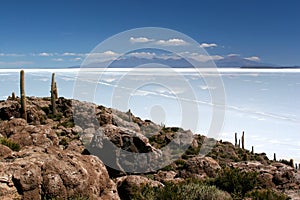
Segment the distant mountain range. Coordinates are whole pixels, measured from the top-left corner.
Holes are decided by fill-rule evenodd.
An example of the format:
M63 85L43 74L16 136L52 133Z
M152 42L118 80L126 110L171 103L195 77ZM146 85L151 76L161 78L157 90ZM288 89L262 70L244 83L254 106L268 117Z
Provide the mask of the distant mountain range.
M172 67L173 68L190 68L194 67L188 61L183 58L169 58L167 59L155 57L153 58L143 58L132 56L124 58L118 59L112 62L109 66L109 68L126 68L135 67L146 64L152 63L156 63ZM216 66L220 68L300 68L299 66L287 67L272 64L264 63L243 58L239 56L228 56L226 57L215 61ZM85 66L85 67L90 68L98 68L107 67L110 61L105 61L107 62L102 62L92 63ZM198 66L205 66L205 63L201 63L195 60L194 61L200 65ZM81 66L73 66L70 68L77 68Z

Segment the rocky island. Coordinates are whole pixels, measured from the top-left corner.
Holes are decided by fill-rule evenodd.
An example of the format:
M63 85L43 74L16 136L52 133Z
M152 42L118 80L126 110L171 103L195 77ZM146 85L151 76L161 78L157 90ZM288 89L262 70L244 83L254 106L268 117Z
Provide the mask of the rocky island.
M130 111L124 112L90 103L58 97L57 89L53 73L51 88L51 97L39 98L25 96L23 72L20 80L21 97L16 97L14 93L6 100L0 102L0 198L5 200L16 199L159 199L300 199L300 173L294 165L293 161L270 159L263 153L254 153L254 146L251 151L244 148L244 132L240 142L232 143L224 141L219 141L175 127L168 127L156 124L149 120L143 120L133 115ZM135 153L157 153L174 139L177 133L192 135L193 140L185 152L174 161L160 169L150 170L144 173L126 172L123 166L132 164L130 160L120 159L117 153L103 151L103 146L109 141L122 150ZM211 151L205 156L199 154L201 147L205 140L212 140L215 144ZM78 123L75 117L88 120L91 113L96 116L94 121L84 120L84 124ZM105 165L107 159L117 168ZM96 130L101 130L102 135L100 141ZM81 110L74 110L75 106Z

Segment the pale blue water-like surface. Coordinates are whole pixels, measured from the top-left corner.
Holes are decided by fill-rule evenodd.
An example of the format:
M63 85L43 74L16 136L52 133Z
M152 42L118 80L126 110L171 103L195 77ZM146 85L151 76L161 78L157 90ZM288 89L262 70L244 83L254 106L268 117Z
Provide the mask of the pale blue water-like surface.
M275 151L278 159L284 158L285 159L293 158L296 162L300 162L300 69L219 69L224 85L226 97L225 108L225 118L223 128L218 138L232 142L234 141L234 132L238 132L240 137L242 131L245 131L245 143L247 150L254 146L255 152L266 152L271 159ZM177 94L184 93L184 89L177 85L172 88L166 88L154 84L140 87L132 93L130 99L126 102L133 113L143 119L150 119L158 123L162 123L168 126L181 126L182 117L180 103L176 97ZM25 72L26 90L27 96L50 96L50 80L52 72L56 72L56 79L58 86L59 95L68 98L73 98L73 93L74 85L79 69L27 69ZM204 78L191 69L175 69L182 74L190 85L197 99L199 112L191 110L191 118L195 115L199 115L199 124L195 132L206 135L210 126L212 114L212 109L210 91L217 88L209 88L205 82L205 76L210 74L204 74ZM100 80L91 80L98 83L96 88L94 102L108 107L115 106L112 102L112 98L123 98L113 93L118 86L118 80L123 77L127 73L128 69L114 69L104 73ZM0 69L0 98L5 99L10 95L13 90L19 96L19 69ZM142 74L133 74L130 78L138 80L139 78L146 79ZM155 114L156 118L152 118ZM92 70L92 73L97 73Z

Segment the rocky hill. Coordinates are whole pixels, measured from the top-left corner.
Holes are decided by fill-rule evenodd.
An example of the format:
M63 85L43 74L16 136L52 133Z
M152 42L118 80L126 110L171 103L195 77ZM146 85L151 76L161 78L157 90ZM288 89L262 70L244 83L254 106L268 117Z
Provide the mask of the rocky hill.
M288 199L288 195L291 199L300 199L300 172L295 169L292 161L279 161L269 160L265 154L252 152L230 143L207 138L176 127L166 127L158 125L148 120L142 120L134 115L129 111L125 113L113 109L84 102L62 98L57 98L54 103L48 98L26 97L26 116L22 115L22 108L19 97L9 97L8 100L0 102L0 199L127 199L180 199ZM175 140L173 150L181 142L187 140L192 135L192 141L188 141L191 145L182 153L172 153L168 150L162 155L163 149ZM215 144L212 150L205 157L199 154L204 141L210 141ZM121 154L118 148L126 152L151 155L144 158L129 157L133 154ZM152 161L154 157L162 156L161 160L154 162L137 162L134 158ZM162 168L155 169L161 164ZM175 138L179 135L180 141Z

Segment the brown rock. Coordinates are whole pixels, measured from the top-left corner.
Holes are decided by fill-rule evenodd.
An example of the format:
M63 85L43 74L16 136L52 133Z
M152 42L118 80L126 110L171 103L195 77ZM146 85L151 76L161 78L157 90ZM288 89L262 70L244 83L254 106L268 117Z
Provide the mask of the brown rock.
M160 182L152 180L142 176L134 175L128 175L130 176L125 176L114 179L117 185L119 194L121 199L126 200L130 200L136 189L140 188L147 185L151 187L159 187L163 186Z
M0 145L0 158L1 158L11 155L12 151L10 148L1 144Z
M81 196L90 197L94 199L119 199L116 186L109 177L106 169L103 163L95 156L82 155L76 152L66 150L62 150L57 147L48 147L47 149L42 147L30 147L25 147L21 152L15 153L10 161L0 162L0 200L7 195L13 196L18 194L22 195L22 199L42 199L46 197L49 198L69 198Z
M217 161L210 157L197 156L187 160L185 169L187 173L183 176L187 176L188 177L183 177L185 178L190 177L188 176L194 177L202 178L206 176L213 177L215 177L216 176L218 171L222 169L221 168Z

